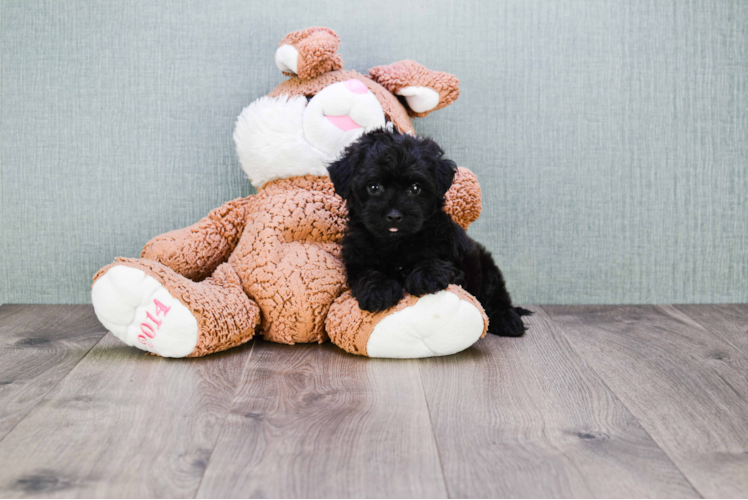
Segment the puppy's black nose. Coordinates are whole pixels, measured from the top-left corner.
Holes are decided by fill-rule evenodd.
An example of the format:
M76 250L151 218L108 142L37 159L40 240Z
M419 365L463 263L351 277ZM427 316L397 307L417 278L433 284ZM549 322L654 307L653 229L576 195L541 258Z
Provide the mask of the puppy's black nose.
M388 221L393 222L399 222L402 220L403 216L401 212L395 209L391 209L388 213L386 217Z

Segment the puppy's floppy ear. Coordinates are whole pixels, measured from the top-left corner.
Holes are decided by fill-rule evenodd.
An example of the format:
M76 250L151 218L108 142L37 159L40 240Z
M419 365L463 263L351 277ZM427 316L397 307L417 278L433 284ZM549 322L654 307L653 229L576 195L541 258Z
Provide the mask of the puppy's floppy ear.
M452 160L441 158L437 162L436 172L437 188L440 196L444 196L451 186L457 171L457 166Z
M352 187L351 185L357 166L363 160L364 151L359 142L357 141L347 147L341 156L328 166L328 171L336 193L345 200L349 198Z
M453 161L443 157L444 153L440 146L436 142L429 138L424 137L418 139L420 143L420 148L424 159L435 166L435 179L437 195L443 197L451 186L457 171L457 166Z

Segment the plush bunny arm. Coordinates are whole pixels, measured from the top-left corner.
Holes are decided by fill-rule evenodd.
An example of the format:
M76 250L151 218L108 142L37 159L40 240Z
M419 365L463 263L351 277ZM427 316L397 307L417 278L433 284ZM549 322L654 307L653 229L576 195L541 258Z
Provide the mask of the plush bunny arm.
M141 253L141 257L161 263L183 276L195 281L200 281L210 276L219 265L226 261L238 242L246 223L247 217L253 197L247 197L231 201L212 211L205 217L189 227L169 232L155 237L146 244Z
M454 179L452 185L445 195L446 203L444 209L451 217L455 222L465 229L473 222L479 218L482 206L481 195L481 190L476 175L466 168L459 167Z

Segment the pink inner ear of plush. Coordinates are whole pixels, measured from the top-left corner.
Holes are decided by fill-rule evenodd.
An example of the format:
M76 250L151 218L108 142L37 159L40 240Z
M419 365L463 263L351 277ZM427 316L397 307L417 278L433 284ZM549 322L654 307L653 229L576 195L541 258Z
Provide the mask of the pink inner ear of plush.
M348 115L338 116L326 115L325 117L334 125L338 128L344 131L348 131L356 129L362 126L358 124L352 119Z

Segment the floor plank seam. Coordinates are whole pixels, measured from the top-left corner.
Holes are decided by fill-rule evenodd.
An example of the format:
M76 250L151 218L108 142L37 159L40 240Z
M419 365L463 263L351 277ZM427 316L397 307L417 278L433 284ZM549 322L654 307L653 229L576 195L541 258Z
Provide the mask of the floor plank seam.
M554 331L558 332L569 344L571 348L577 355L582 362L596 375L600 382L616 399L640 425L642 429L664 454L683 478L699 496L701 499L706 498L703 494L690 480L671 456L654 437L643 422L633 413L631 409L612 388L598 371L592 366L578 349L571 338L563 332L561 325L556 322L551 313L542 306L535 306L543 310L546 316L552 323L554 327Z
M442 478L444 483L446 498L452 498L449 489L440 451L434 428L433 417L432 419L431 411L423 382L423 379L420 365L421 361L416 361L418 367L419 379L425 404L426 404L427 412L434 442L436 448L440 469L442 473Z
M677 305L672 305L672 307L689 317L693 321L699 325L711 335L717 338L718 340L727 344L734 349L744 356L748 357L748 352L746 352L740 347L736 345L728 338L718 334L708 325L704 324L704 323L681 308Z
M97 346L106 336L109 332L106 330L99 340L95 342L75 364L71 368L67 373L56 382L40 397L38 402L31 407L13 426L13 427L6 432L0 439L0 445L4 440L4 439L12 433L18 426L22 422L45 400L45 398L71 374L84 358L86 358L93 348Z
M210 466L210 462L216 447L219 441L226 423L226 421L229 417L234 406L234 402L238 393L245 374L254 351L256 344L256 339L253 339L249 354L245 362L245 365L238 379L238 382L236 386L227 411L223 421L217 433L215 441L211 450L211 452L206 461L206 464L199 482L195 490L194 499L198 497L202 484Z

